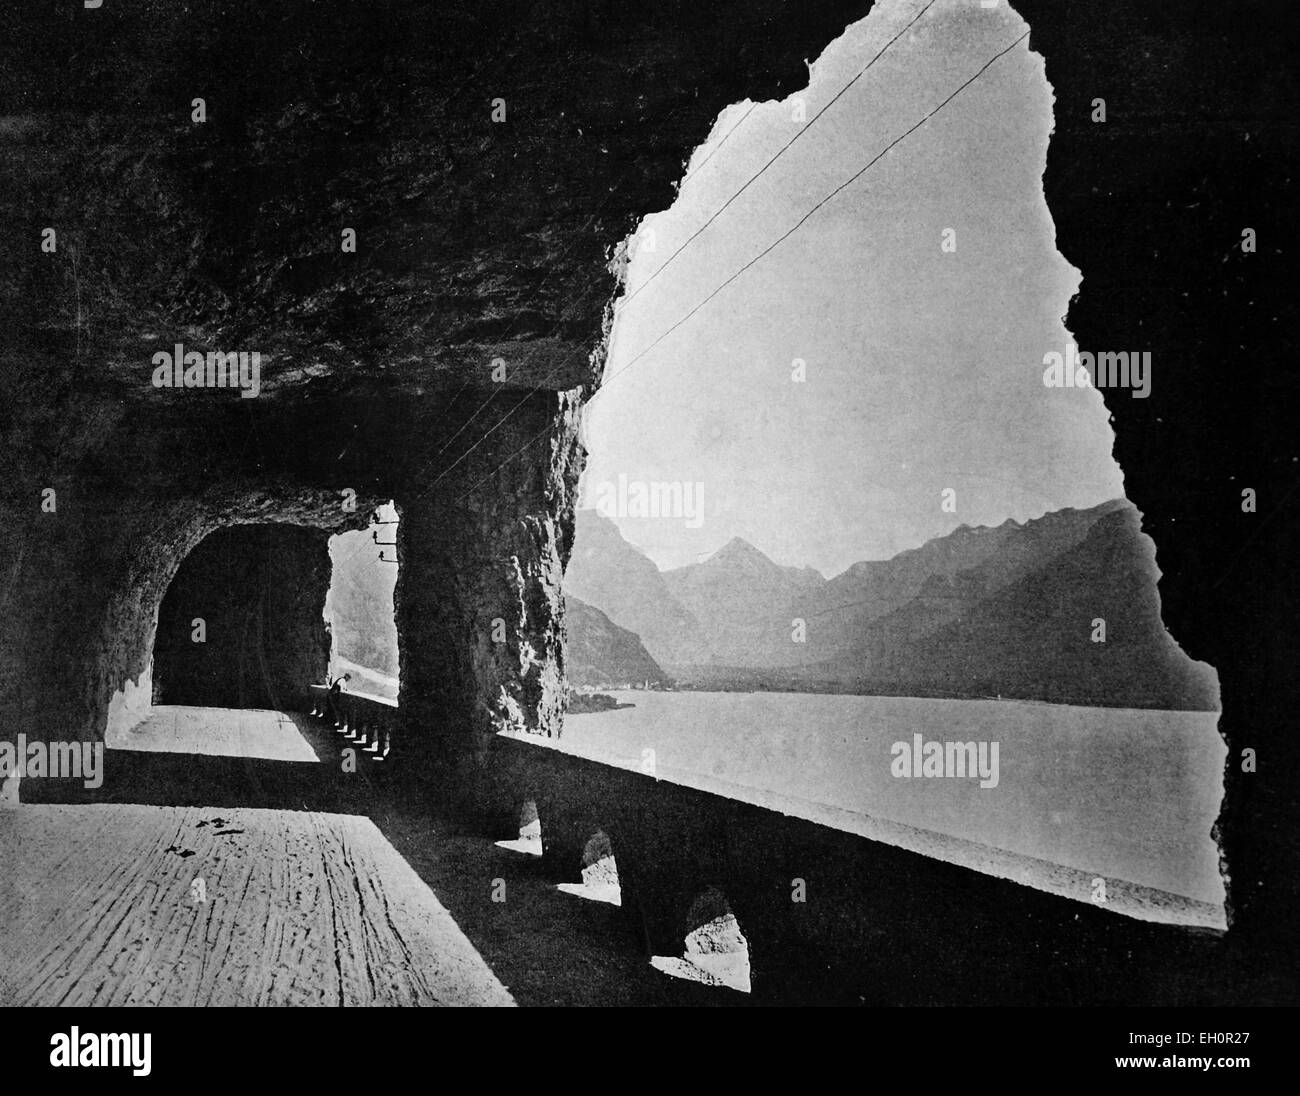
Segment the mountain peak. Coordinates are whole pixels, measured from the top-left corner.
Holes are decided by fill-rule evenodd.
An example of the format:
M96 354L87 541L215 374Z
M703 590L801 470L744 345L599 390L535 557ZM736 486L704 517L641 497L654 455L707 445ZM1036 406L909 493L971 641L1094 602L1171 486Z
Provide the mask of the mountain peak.
M712 554L709 558L716 559L739 556L760 557L766 560L767 558L760 550L739 536L734 536L727 543Z
M759 549L741 537L735 536L706 559L703 565L709 568L720 566L728 570L739 570L751 572L762 571L778 572L782 569Z

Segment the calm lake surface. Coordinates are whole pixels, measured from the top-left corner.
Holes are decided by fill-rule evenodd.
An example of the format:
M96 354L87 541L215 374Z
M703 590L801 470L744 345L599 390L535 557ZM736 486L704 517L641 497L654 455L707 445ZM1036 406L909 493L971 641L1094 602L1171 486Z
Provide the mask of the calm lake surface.
M1111 903L1136 916L1222 925L1223 888L1210 831L1219 810L1226 748L1217 732L1217 713L1088 708L1038 703L771 693L631 692L612 694L636 706L614 712L568 716L557 748L628 768L642 769L651 757L658 777L754 802L1086 900L1095 877L1105 878ZM891 775L894 742L911 743L916 732L926 740L998 742L998 786L981 789L979 778L904 778Z

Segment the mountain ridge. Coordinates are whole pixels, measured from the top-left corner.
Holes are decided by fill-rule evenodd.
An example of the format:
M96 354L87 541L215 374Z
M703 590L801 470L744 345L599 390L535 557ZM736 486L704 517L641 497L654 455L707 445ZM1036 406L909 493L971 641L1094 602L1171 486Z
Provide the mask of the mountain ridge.
M829 579L814 569L779 565L746 540L736 536L701 562L661 572L601 515L579 512L577 583L583 589L619 587L617 566L634 557L640 593L651 592L651 606L626 588L610 621L641 636L648 653L685 687L772 687L933 695L992 695L1009 691L1030 700L1080 696L1093 703L1146 707L1214 707L1213 672L1185 656L1160 623L1153 545L1142 532L1140 517L1129 502L1117 498L1090 508L1063 508L1022 523L1010 518L996 526L962 526L885 560L859 561ZM1078 636L1102 610L1081 621L1090 604L1103 605L1129 644L1121 656L1052 641L1054 635ZM1074 659L1095 685L1085 688L1054 660ZM578 552L584 532L592 533L592 544L619 544L618 553ZM1089 566L1089 552L1111 560L1110 571ZM1038 637L1029 649L1017 635ZM647 579L646 566L658 573L658 581Z

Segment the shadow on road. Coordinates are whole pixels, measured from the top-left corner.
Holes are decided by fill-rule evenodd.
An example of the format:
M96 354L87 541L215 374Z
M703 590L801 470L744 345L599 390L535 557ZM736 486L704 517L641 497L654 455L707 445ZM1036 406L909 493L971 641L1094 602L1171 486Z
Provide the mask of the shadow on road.
M131 804L225 808L242 807L366 815L438 898L495 974L520 1004L609 1006L750 1005L747 995L667 977L651 968L641 941L621 908L560 891L540 858L498 847L491 838L472 833L408 787L404 795L396 786L397 770L360 758L356 772L345 772L341 752L352 744L303 715L290 717L320 761L314 762L106 749L103 787L85 790L80 780L29 778L21 782L21 802L55 804Z

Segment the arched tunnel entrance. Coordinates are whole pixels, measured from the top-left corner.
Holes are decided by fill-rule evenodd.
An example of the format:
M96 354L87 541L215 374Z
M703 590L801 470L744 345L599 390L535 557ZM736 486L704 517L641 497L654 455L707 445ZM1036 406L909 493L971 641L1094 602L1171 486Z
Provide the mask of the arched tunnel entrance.
M297 708L304 689L327 678L331 646L323 617L330 578L329 537L343 532L381 533L373 565L397 571L394 605L406 746L423 760L465 761L475 742L505 727L546 735L557 734L563 704L561 575L571 545L572 499L581 453L577 432L579 398L571 394L461 385L460 390L387 397L371 391L327 400L280 400L265 392L255 405L147 403L107 426L95 452L49 490L50 507L31 544L16 556L4 642L12 733L93 741L147 716L150 702ZM527 443L549 437L550 464L510 459ZM373 515L391 499L402 513L402 525L370 528ZM497 416L499 428L487 439L464 427L476 414ZM116 451L137 469L129 481L118 476L102 452Z
M328 667L329 637L322 612L331 576L326 535L316 530L286 525L245 525L218 530L203 540L183 561L162 600L155 637L152 681L154 703L232 708L293 708L305 684L324 680Z

